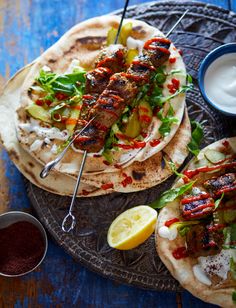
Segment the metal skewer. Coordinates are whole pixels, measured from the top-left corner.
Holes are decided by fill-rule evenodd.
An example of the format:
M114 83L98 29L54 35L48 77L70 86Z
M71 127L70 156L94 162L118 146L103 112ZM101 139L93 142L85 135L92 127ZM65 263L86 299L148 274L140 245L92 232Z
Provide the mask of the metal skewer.
M73 194L68 214L67 214L63 220L62 225L62 230L67 233L74 229L76 222L75 216L73 214L73 209L79 186L83 170L87 156L87 151L84 151L84 152L82 160L80 167L78 176ZM125 15L129 0L126 0L121 19L117 33L114 44L116 44L118 40L122 25L123 21ZM84 129L93 121L96 116L96 114L79 133L76 137L72 139L70 143L67 147L68 147L73 143L73 139L75 140L78 136L80 134L81 134ZM67 150L66 148L65 148L63 152L64 152L62 158ZM61 160L60 156L56 163ZM55 164L52 167L50 164L50 170Z
M40 177L43 178L47 177L47 176L50 171L55 165L59 163L66 153L69 148L72 144L77 138L91 123L95 118L96 116L93 117L93 118L89 120L89 121L80 131L76 131L73 135L73 136L69 143L61 153L53 160L47 163L40 173Z
M87 156L87 151L84 151L82 160L78 176L74 190L70 206L68 214L64 217L62 224L62 229L63 231L68 233L69 232L74 228L76 224L76 220L75 217L72 212L77 193L79 187L80 181L82 174L84 166Z
M123 19L124 19L127 8L129 1L130 0L126 0L126 1L123 11L121 19L119 25L115 40L114 44L116 44L118 40L121 29L123 23Z
M166 35L167 38L173 31L182 20L189 11L189 9L187 9L177 21L173 26L168 32Z

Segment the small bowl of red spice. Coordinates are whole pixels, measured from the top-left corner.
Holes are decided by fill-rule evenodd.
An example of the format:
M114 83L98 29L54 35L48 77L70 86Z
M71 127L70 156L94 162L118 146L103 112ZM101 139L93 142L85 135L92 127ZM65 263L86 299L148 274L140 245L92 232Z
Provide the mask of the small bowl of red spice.
M12 211L0 215L0 247L1 251L0 256L0 275L10 277L16 277L24 275L36 269L42 262L46 254L48 245L46 232L41 223L33 216L27 213L18 211Z

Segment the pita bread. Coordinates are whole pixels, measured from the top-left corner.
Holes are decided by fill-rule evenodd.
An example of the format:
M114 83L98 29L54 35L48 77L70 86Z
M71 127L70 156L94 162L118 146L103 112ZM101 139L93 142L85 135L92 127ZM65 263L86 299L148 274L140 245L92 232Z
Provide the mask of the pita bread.
M18 111L18 137L22 146L31 156L42 164L44 164L54 159L56 155L51 152L49 146L42 147L41 150L31 151L30 147L33 142L38 139L37 135L33 132L25 132L20 124L28 123L30 120L25 111L25 107L32 103L31 99L28 94L28 90L32 85L40 70L45 65L51 68L55 73L62 73L66 71L73 59L78 59L81 65L89 69L93 68L95 59L106 39L108 30L113 26L117 27L121 18L117 16L102 16L88 20L77 25L67 32L61 39L38 58L32 66L29 73L25 79L22 88L20 104ZM174 136L181 122L184 113L185 99L185 94L180 94L171 100L174 111L174 116L178 119L178 123L174 123L171 127L171 131L169 135L161 139L160 144L155 147L150 146L150 142L147 142L145 148L131 151L121 150L115 153L114 163L111 165L104 164L104 157L96 157L91 153L88 155L83 174L87 175L113 172L117 171L113 165L119 163L123 168L133 164L134 161L144 161L161 151L171 140ZM56 171L76 177L82 160L82 152L70 149L61 163L56 166ZM155 34L163 36L161 32L141 21L126 19L124 23L131 21L133 25L133 36L145 41ZM172 64L166 63L166 71L177 70L181 70L184 75L177 75L181 85L185 85L185 66L179 53L172 43L170 49L172 57L176 58L176 62ZM162 122L154 116L147 139L147 141L160 138L158 130ZM164 96L170 95L167 86L173 76L168 76L163 89ZM57 144L64 143L60 140Z
M82 176L82 179L79 191L78 196L96 196L111 193L116 191L128 192L142 190L155 185L163 181L173 173L167 166L163 166L163 156L168 156L178 167L182 164L188 154L187 149L187 145L191 137L191 132L189 120L186 111L185 116L179 129L170 143L160 152L154 155L143 163L137 162L121 171L116 168L116 172L104 174L99 174L95 177L91 175ZM2 96L0 100L0 111L3 116L0 119L0 133L1 141L8 152L10 157L20 171L29 181L45 190L61 195L72 195L75 184L75 178L52 170L47 178L42 179L38 176L44 166L36 160L26 151L21 146L17 138L16 125L16 111L20 102L21 87L26 77L30 70L32 65L28 65L14 76L8 83L5 88ZM134 179L131 185L125 187L120 183L124 180L123 173L127 173L127 175L131 175ZM101 189L101 186L110 182L114 183L114 188L107 190Z
M158 231L165 223L167 221L171 219L180 217L179 206L179 200L177 199L168 204L160 211L156 228L156 245L157 251L161 259L174 277L179 281L181 285L195 296L198 297L204 301L224 307L235 307L232 301L232 293L235 289L236 285L236 281L231 279L229 274L227 280L216 283L213 281L211 286L201 283L195 276L193 272L193 265L198 263L197 259L189 257L177 260L173 257L172 253L176 248L185 246L185 238L178 235L177 238L171 241L165 238L160 237ZM203 149L200 153L198 157L199 160L204 158L204 154L207 149L213 149L217 151L222 151L224 148L223 142L228 141L231 147L232 152L236 153L236 136L228 139L221 140L214 143ZM212 176L213 175L201 175L198 177L198 181L203 182L203 181ZM195 169L194 159L192 160L186 169ZM173 187L177 187L183 185L183 181L179 180Z

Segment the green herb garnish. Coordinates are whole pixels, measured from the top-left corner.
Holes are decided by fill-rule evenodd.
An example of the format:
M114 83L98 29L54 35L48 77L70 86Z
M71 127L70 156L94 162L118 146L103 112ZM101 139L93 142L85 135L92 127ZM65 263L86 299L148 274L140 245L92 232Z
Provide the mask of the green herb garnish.
M162 123L159 129L160 134L164 137L168 135L170 133L171 129L171 125L174 123L178 123L178 119L174 117L173 118L174 112L172 105L170 104L169 110L168 111L165 117L163 116L163 112L164 111L160 110L157 115L158 117L162 122Z
M231 225L223 229L225 230L223 230L225 241L223 247L225 249L236 249L236 224L231 224Z
M75 95L81 92L83 89L85 82L85 74L86 72L82 69L75 69L73 73L61 75L56 74L56 73L45 71L41 68L38 79L37 77L36 79L40 85L47 93L51 95L55 95L55 93L60 92L70 96Z
M233 291L232 294L232 300L234 303L235 305L236 303L236 291Z
M196 181L192 181L188 183L183 185L180 187L171 189L161 194L160 198L148 205L152 207L152 208L159 209L163 208L166 204L167 203L174 201L176 198L182 195L189 190L190 190L195 182Z
M185 178L186 176L183 174L178 172L176 166L172 161L167 161L165 158L165 162L170 166L172 172L177 175L177 176L181 178Z
M203 133L203 129L201 125L201 124L196 121L191 121L192 133L191 141L189 142L188 147L189 151L194 155L196 156L198 155L200 151L199 147L201 142L204 135Z
M215 201L215 205L214 210L216 210L220 204L222 200L224 197L224 192L223 192L220 198Z
M235 279L236 281L236 263L235 263L233 258L231 256L230 261L230 269L233 279Z

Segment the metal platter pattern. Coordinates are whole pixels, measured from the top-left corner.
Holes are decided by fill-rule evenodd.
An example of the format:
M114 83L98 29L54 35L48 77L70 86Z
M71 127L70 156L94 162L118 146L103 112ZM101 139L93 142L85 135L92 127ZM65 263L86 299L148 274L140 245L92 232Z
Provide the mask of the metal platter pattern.
M76 213L77 225L73 233L67 234L62 232L61 227L62 220L67 211L67 207L70 203L70 197L61 197L45 191L27 182L29 197L39 217L53 237L69 254L88 268L106 277L123 283L135 285L143 288L176 291L182 289L169 273L156 254L153 236L141 246L130 251L117 251L108 247L106 236L109 225L116 216L125 210L135 205L142 204L147 204L155 199L163 191L170 187L174 179L173 176L160 185L138 193L120 194L114 194L93 198L82 198L76 200ZM170 37L178 48L181 48L188 72L193 76L195 88L187 97L187 104L190 117L203 123L205 135L203 147L223 137L236 134L232 119L224 117L206 105L199 92L197 85L197 73L201 61L209 51L223 43L236 41L236 14L217 7L194 2L154 2L143 5L131 7L127 12L127 17L143 20L166 33L188 7L190 11L179 26L177 32L172 33Z

